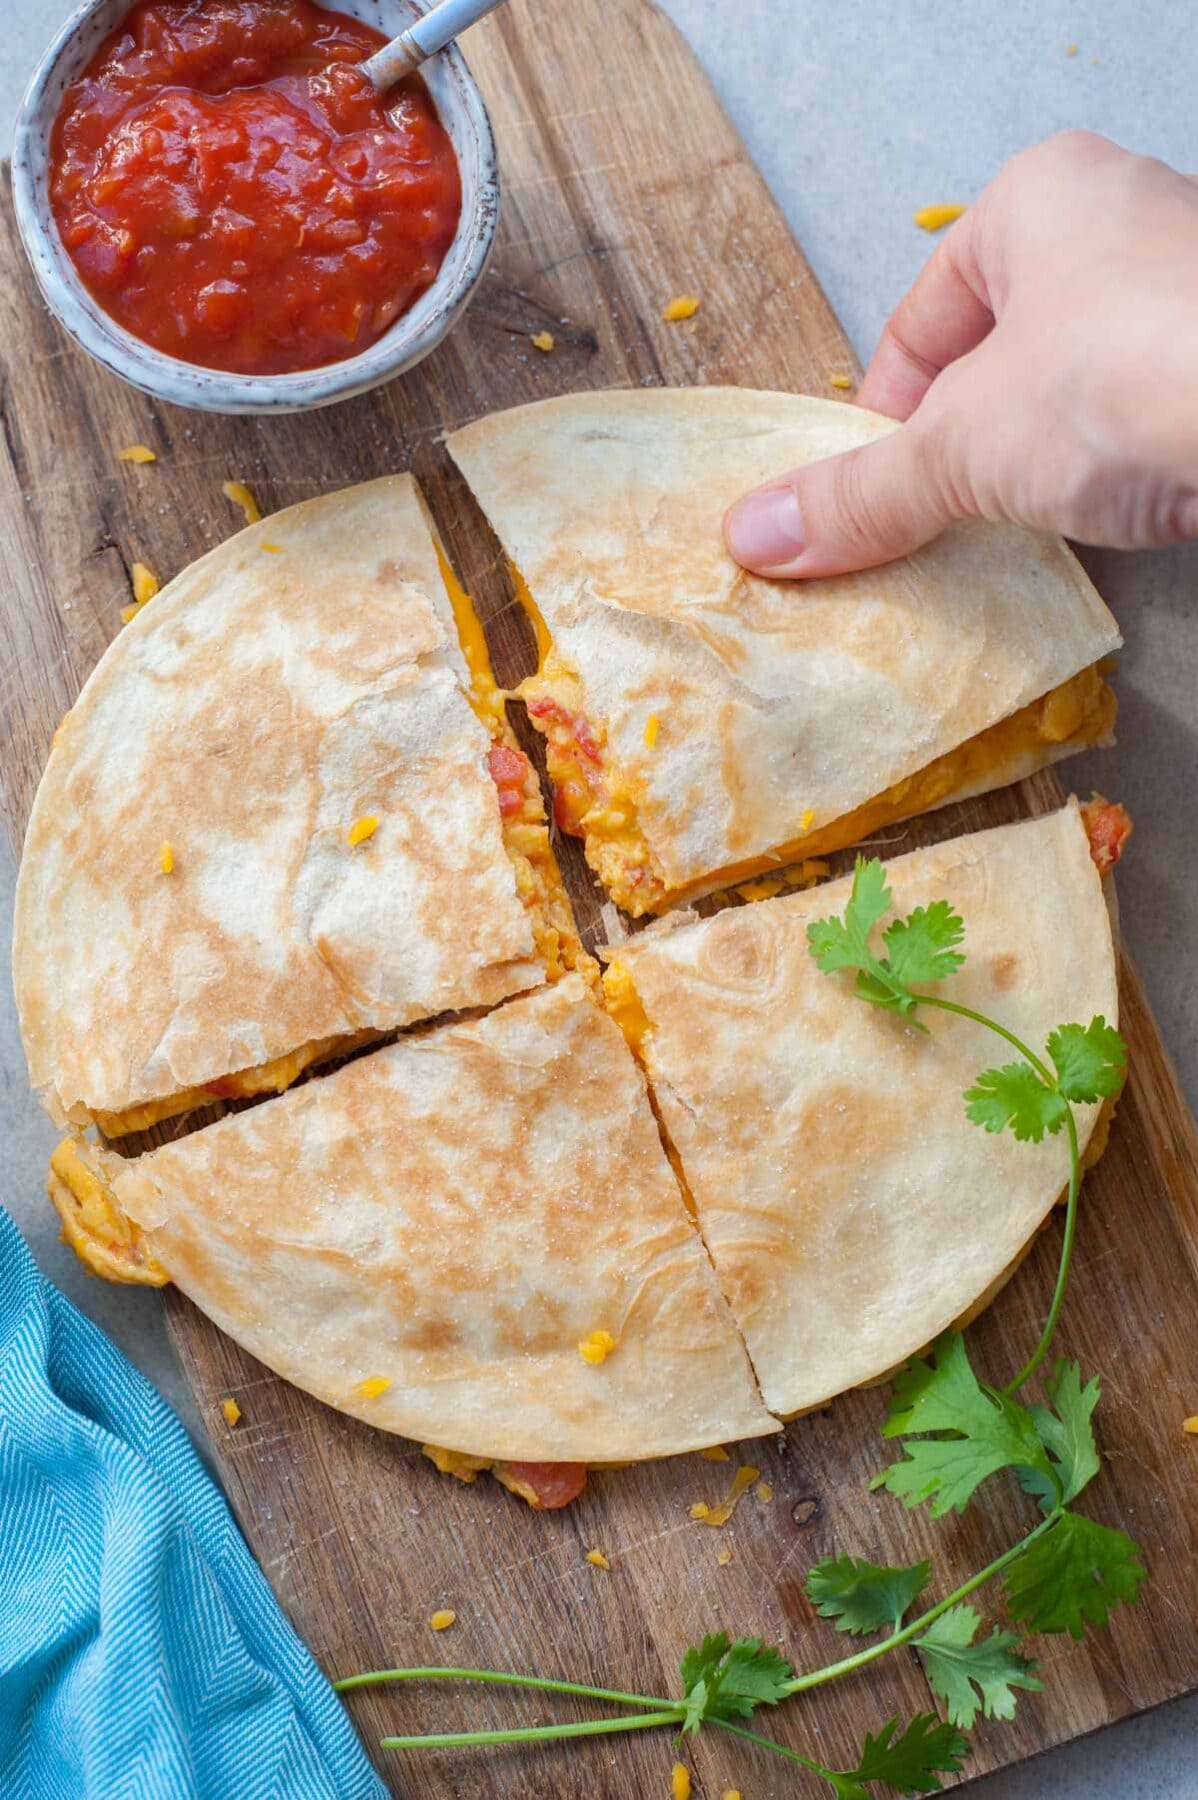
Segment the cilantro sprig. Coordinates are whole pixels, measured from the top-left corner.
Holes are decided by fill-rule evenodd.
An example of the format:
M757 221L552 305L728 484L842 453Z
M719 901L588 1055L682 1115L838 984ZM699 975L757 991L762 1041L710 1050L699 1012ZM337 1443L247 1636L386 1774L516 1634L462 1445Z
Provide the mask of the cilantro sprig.
M1017 1630L1001 1624L986 1630L971 1597L999 1579L1010 1620L1027 1633L1083 1635L1087 1626L1104 1627L1117 1604L1135 1602L1146 1573L1131 1538L1074 1510L1073 1504L1101 1469L1092 1420L1101 1392L1097 1376L1084 1383L1077 1363L1059 1360L1044 1383L1044 1400L1025 1403L1016 1397L1046 1358L1060 1316L1075 1236L1081 1161L1074 1107L1115 1097L1126 1075L1127 1046L1103 1017L1057 1026L1040 1054L998 1021L929 989L964 965L964 922L947 901L935 901L891 922L871 941L894 902L881 863L859 857L845 913L809 926L809 950L824 973L855 975L854 995L926 1032L920 1009L936 1009L971 1020L1001 1038L1020 1058L980 1072L963 1097L967 1118L982 1129L1034 1145L1065 1132L1070 1166L1060 1263L1049 1315L1034 1352L1013 1380L998 1389L977 1378L960 1332L949 1332L897 1374L883 1434L902 1452L870 1484L935 1517L967 1509L986 1480L1008 1471L1039 1508L1040 1517L1015 1544L912 1620L908 1615L933 1582L930 1562L888 1566L843 1553L811 1568L805 1590L814 1610L847 1637L883 1636L820 1668L798 1674L782 1652L757 1638L709 1633L680 1662L681 1697L652 1697L559 1680L468 1668L413 1668L367 1672L334 1684L343 1692L380 1682L449 1679L533 1689L619 1707L613 1717L519 1729L383 1738L384 1748L480 1746L553 1741L668 1727L687 1738L709 1727L750 1741L823 1778L837 1800L873 1800L879 1788L905 1795L939 1792L942 1775L960 1770L976 1717L1011 1719L1020 1693L1043 1689ZM903 1725L897 1716L866 1735L855 1767L839 1770L746 1728L759 1709L859 1673L877 1659L906 1648L915 1654L947 1718L921 1713Z

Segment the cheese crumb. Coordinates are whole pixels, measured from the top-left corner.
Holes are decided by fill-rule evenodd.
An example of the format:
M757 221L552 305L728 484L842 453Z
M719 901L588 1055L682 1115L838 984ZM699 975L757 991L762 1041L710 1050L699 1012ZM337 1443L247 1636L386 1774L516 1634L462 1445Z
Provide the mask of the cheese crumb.
M611 1565L604 1553L597 1549L593 1549L586 1554L585 1560L591 1565L602 1570L610 1570Z
M534 347L546 354L552 352L555 347L555 339L552 333L546 329L532 335L531 340Z
M598 1329L577 1344L578 1351L583 1360L589 1365L596 1366L603 1363L616 1348L616 1340L608 1330Z
M452 1609L445 1608L434 1612L430 1617L429 1622L433 1630L439 1632L450 1628L456 1621L456 1612Z
M841 391L851 390L853 383L852 377L845 373L837 373L829 376L829 382L832 387Z
M169 841L163 840L160 849L160 870L165 875L169 875L174 871L175 863L173 848Z
M150 464L157 460L156 453L146 445L136 444L123 449L118 453L120 460L140 465Z
M644 743L646 748L652 750L657 744L660 728L660 720L658 714L650 714L646 721L644 731Z
M236 1427L242 1416L241 1410L235 1398L229 1396L222 1401L222 1412L227 1424L231 1428Z
M762 1479L756 1484L755 1495L760 1504L767 1505L774 1499L774 1489L772 1484Z
M671 1778L671 1788L672 1800L691 1800L692 1788L690 1773L684 1765L676 1762L673 1766Z
M922 229L930 233L937 232L961 217L966 209L964 205L953 203L938 203L919 208L913 215L913 222Z
M802 814L800 820L800 830L804 832L810 829L815 817L815 813L813 808L808 808Z
M726 1499L714 1508L701 1501L691 1505L689 1515L692 1520L713 1527L721 1527L727 1523L744 1493L760 1479L761 1470L750 1465L744 1465L737 1471Z
M732 1551L728 1549L719 1551L716 1557L716 1561L719 1566L726 1566L732 1562Z
M714 1462L727 1462L731 1460L728 1451L722 1446L717 1445L704 1448L699 1453L706 1460Z
M695 295L680 294L669 301L663 310L662 317L665 322L679 322L687 320L694 316L700 305L700 299Z
M1075 42L1068 42L1065 47L1065 55L1070 58L1078 56L1079 51L1079 44Z
M347 841L351 847L355 847L368 840L374 835L378 827L379 821L377 815L363 815L353 822L347 834Z
M739 896L750 903L775 897L788 885L785 877L769 877L739 886L736 890Z
M721 1796L721 1800L742 1800L741 1793L739 1789L727 1789L722 1791Z
M274 554L282 553L283 546L275 543L269 543L263 542L259 548L264 552Z
M1183 1423L1183 1432L1189 1435L1198 1435L1198 1415L1194 1415L1185 1419Z
M243 509L246 525L258 523L262 516L260 509L253 494L246 484L239 481L224 481L222 485L222 492L229 500Z
M384 1376L372 1376L361 1381L355 1390L356 1395L362 1399L369 1400L379 1397L389 1389L392 1384L391 1378Z

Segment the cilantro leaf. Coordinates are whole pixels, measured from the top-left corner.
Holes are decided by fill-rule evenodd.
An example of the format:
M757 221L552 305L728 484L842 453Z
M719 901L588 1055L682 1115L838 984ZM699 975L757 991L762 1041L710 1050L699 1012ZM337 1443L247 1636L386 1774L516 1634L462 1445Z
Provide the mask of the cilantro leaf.
M1056 1482L1045 1484L1039 1471L1022 1471L1019 1478L1026 1491L1037 1496L1046 1512L1061 1504L1070 1504L1101 1469L1091 1419L1102 1390L1097 1375L1083 1387L1078 1363L1059 1359L1046 1385L1051 1406L1033 1405L1029 1408L1037 1433L1053 1464Z
M871 1800L863 1782L884 1782L905 1796L942 1790L937 1771L958 1772L969 1747L966 1739L952 1726L939 1720L935 1714L916 1715L898 1736L898 1716L888 1721L875 1737L867 1733L859 1765L848 1771L823 1770L838 1800Z
M810 951L822 972L833 973L842 970L864 970L876 965L869 947L869 936L873 927L892 905L882 863L877 859L865 859L859 855L856 861L852 890L843 917L814 922L808 926L808 940Z
M1046 1132L1056 1135L1065 1123L1067 1105L1061 1094L1046 1085L1027 1062L1019 1062L984 1071L965 1094L967 1117L990 1133L1000 1132L1009 1126L1017 1140L1040 1143Z
M706 1635L698 1648L689 1649L679 1665L684 1688L682 1734L695 1735L707 1719L751 1718L758 1704L773 1705L786 1696L787 1684L795 1674L792 1665L776 1650L763 1644L760 1638L742 1638L731 1643L726 1633Z
M1048 1055L1056 1070L1059 1090L1066 1099L1082 1103L1092 1103L1118 1094L1122 1086L1127 1066L1127 1046L1117 1030L1107 1025L1103 1015L1096 1015L1085 1028L1079 1024L1065 1024L1052 1033L1047 1042Z
M950 1723L968 1730L972 1727L980 1708L986 1718L1010 1719L1015 1715L1016 1688L1041 1692L1043 1685L1034 1675L1035 1663L1019 1654L1017 1633L996 1629L979 1643L974 1642L981 1618L971 1605L958 1604L940 1616L916 1642L932 1689L944 1703Z
M1007 1467L1032 1471L1043 1479L1046 1489L1057 1493L1058 1479L1028 1408L980 1384L971 1369L961 1333L947 1333L934 1346L930 1363L916 1359L899 1372L883 1436L893 1437L911 1433L939 1433L904 1440L905 1459L889 1466L870 1483L901 1497L909 1508L928 1500L931 1515L936 1518L951 1510L963 1511L982 1480Z
M1080 1514L1066 1511L1052 1528L1033 1541L1005 1573L1005 1590L1011 1615L1033 1632L1068 1633L1077 1640L1083 1636L1086 1622L1102 1628L1118 1602L1134 1602L1145 1577L1140 1548L1124 1532L1105 1527Z
M896 1627L930 1577L930 1562L924 1561L908 1566L876 1566L863 1559L844 1555L814 1564L805 1583L808 1597L822 1618L835 1620L837 1630L857 1635L872 1632L884 1626Z
M926 907L918 907L904 920L896 920L883 932L883 941L889 953L884 965L892 979L906 987L915 982L930 983L941 980L961 966L966 958L955 948L964 937L964 922L947 901L939 900Z

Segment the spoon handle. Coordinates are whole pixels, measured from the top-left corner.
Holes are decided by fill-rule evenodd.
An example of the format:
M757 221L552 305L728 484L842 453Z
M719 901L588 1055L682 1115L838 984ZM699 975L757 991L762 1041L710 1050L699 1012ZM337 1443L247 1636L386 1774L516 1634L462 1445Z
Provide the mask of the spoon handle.
M359 66L380 94L427 59L441 50L464 30L494 10L501 0L441 0L428 12Z

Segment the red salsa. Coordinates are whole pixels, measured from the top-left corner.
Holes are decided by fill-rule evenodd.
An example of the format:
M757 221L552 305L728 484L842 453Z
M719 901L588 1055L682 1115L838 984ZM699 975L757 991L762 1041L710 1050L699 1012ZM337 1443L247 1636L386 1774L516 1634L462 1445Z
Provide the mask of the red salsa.
M159 350L192 363L244 374L275 374L318 367L356 354L377 340L433 281L456 230L461 201L457 159L422 82L411 77L381 100L355 66L386 41L378 31L305 0L139 0L65 94L51 142L51 201L60 235L86 287L113 319Z

